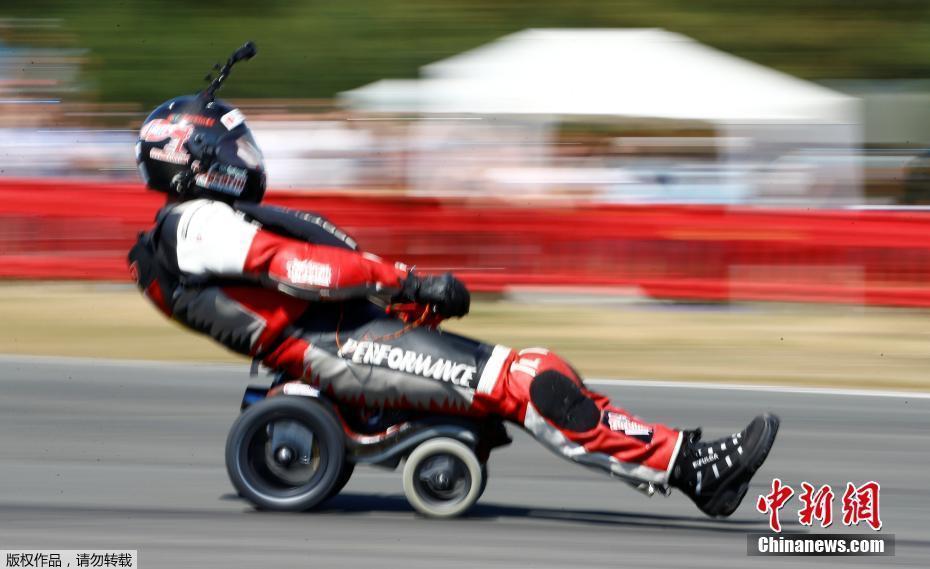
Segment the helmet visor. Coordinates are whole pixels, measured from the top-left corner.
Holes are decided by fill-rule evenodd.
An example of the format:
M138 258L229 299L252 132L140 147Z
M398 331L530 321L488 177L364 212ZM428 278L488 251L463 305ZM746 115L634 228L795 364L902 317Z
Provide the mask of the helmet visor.
M246 130L244 133L234 138L231 137L221 141L217 149L217 157L220 162L254 171L260 172L264 171L264 159L263 155L250 131Z

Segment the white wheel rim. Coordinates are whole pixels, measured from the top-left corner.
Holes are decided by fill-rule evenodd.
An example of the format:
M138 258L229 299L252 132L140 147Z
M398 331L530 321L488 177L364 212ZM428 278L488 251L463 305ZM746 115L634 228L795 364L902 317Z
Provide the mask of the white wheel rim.
M408 458L403 473L404 490L408 500L417 511L429 517L453 517L465 512L474 504L478 497L482 481L481 467L472 450L457 440L445 438L439 438L425 442L415 449ZM432 499L426 499L421 492L422 486L417 477L421 472L419 466L431 457L439 455L450 455L460 462L462 467L466 469L469 487L463 496L448 502Z

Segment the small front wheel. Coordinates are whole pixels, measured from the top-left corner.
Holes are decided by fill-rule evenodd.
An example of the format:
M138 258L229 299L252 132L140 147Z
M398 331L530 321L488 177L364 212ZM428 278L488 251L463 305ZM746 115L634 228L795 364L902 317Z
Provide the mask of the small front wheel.
M345 451L342 429L330 410L316 400L292 396L280 396L264 400L249 407L235 422L229 434L226 450L226 465L231 481L239 493L259 508L278 511L300 511L310 509L329 497L344 470Z
M472 507L479 497L483 486L483 474L481 465L472 449L457 440L443 437L429 440L418 446L407 458L403 473L404 492L410 504L422 515L434 518L449 518L459 516Z
M482 497L487 487L489 475L488 477L488 471L487 462L481 465L482 484L481 484L478 496L478 500Z

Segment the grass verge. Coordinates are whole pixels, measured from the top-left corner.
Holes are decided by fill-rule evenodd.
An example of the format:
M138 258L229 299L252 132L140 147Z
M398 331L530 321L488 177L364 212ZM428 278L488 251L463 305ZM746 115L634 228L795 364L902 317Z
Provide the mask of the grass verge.
M923 311L808 305L757 304L715 307L665 304L598 306L558 304L526 304L503 301L476 301L468 318L448 323L448 329L488 341L516 347L545 346L558 351L588 377L620 377L865 388L930 390L930 313ZM165 319L131 287L118 285L8 283L0 286L0 353L134 359L229 362L246 362L209 340Z

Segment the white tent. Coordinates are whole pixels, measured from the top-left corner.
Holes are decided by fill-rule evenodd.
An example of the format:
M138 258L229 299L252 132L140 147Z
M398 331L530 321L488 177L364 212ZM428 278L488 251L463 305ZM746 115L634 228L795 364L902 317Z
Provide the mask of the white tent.
M781 156L816 147L844 155L842 167L830 166L831 185L843 188L841 201L855 201L859 194L859 166L847 157L859 143L859 107L856 99L701 44L682 35L658 29L533 29L515 33L480 47L421 68L423 79L380 81L343 94L344 100L353 108L364 111L414 113L430 116L457 114L506 117L512 119L557 122L587 117L635 117L709 122L723 138L751 140L757 155L755 161L772 161L772 147ZM805 156L807 170L812 160ZM839 197L831 190L831 199Z
M845 124L859 122L856 99L698 43L682 35L658 29L532 29L513 34L486 45L423 67L423 81L385 80L343 94L350 104L377 107L379 103L398 111L498 114L609 115L719 121L795 121Z

